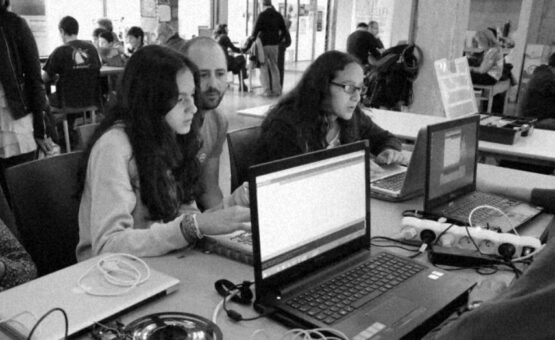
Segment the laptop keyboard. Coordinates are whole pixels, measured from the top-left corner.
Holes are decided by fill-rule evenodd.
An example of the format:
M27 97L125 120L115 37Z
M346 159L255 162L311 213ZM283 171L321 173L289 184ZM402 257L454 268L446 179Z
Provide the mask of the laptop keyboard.
M382 253L368 261L336 277L298 295L284 302L289 306L301 312L319 320L327 324L331 324L347 315L415 275L426 267L388 253Z
M400 191L402 187L405 180L406 175L406 171L372 182L372 186L374 186L393 191Z
M468 217L472 209L480 205L489 205L497 208L505 212L510 208L519 204L521 202L506 198L481 192L476 192L467 196L466 196L459 200L457 200L455 204L443 210L443 215L447 217L455 219L459 221L468 221ZM491 218L499 215L499 213L491 209L483 208L485 209L480 209L474 212L472 216L472 224L483 224Z

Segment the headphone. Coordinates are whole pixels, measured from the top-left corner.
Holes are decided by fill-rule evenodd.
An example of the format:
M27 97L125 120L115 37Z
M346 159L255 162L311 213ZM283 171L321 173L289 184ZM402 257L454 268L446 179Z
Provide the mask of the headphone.
M219 295L223 297L223 308L229 318L236 322L241 321L252 321L267 315L264 314L254 317L245 318L237 311L227 308L227 299L243 305L249 305L253 299L253 294L250 287L254 282L248 281L244 281L238 284L235 284L226 279L220 279L215 282L215 288Z

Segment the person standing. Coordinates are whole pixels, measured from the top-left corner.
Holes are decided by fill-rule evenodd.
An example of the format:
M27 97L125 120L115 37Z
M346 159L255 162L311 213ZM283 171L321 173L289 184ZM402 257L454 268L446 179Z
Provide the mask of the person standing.
M377 45L377 49L380 54L381 54L385 51L383 43L379 37L379 25L377 21L370 21L369 26L369 31L374 37L376 41Z
M285 52L285 51L291 44L292 42L289 30L291 26L291 20L286 16L284 19L286 26L286 30L282 40L281 40L279 44L278 55L278 67L280 75L280 84L283 89L284 75Z
M45 151L51 151L51 144L47 142L53 133L48 119L49 115L44 86L40 71L40 63L37 46L31 30L24 19L12 12L8 11L9 0L0 0L0 184L8 196L4 174L6 168L25 162L34 160L36 156L37 144Z
M180 37L177 31L168 23L163 23L159 23L155 31L156 35L156 39L155 40L157 44L168 47L183 54L185 48L186 40Z
M271 0L263 0L263 11L259 14L252 33L244 50L248 50L254 41L259 38L263 47L264 58L264 62L261 66L260 80L264 91L264 96L277 96L281 95L280 75L278 65L278 55L279 45L284 39L287 29L282 15L276 11L272 4Z

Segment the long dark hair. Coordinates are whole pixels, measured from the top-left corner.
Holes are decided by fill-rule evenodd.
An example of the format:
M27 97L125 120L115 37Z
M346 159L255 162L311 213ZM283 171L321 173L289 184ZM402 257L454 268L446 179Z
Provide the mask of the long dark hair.
M319 145L321 148L328 128L328 122L326 117L328 112L322 108L322 103L330 94L329 90L330 82L335 78L338 71L344 70L346 66L352 63L360 64L354 56L338 51L328 51L319 56L307 69L296 86L289 92L273 107L270 110L267 117L261 126L263 130L268 126L271 120L283 117L290 121L295 122L299 130L299 139L308 141L309 145ZM350 121L338 120L342 130L342 143L347 142L350 135L351 125Z
M117 100L91 139L84 155L79 177L81 193L84 186L89 155L96 141L108 130L116 124L123 123L133 151L133 156L138 170L141 199L148 209L152 220L170 221L177 216L180 204L191 202L201 191L199 182L200 166L196 156L201 144L198 134L200 115L195 114L190 133L183 135L175 134L163 118L175 106L178 96L178 88L176 82L176 74L183 69L190 70L194 76L196 97L200 93L198 70L192 62L182 55L166 47L151 45L140 49L133 54L126 66L120 87L117 92Z

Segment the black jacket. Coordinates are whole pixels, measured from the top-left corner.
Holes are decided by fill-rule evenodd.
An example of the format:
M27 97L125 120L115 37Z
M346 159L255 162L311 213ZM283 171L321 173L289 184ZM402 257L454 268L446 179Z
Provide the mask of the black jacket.
M4 89L7 103L12 113L14 119L19 119L30 113L33 113L34 134L35 138L45 138L45 133L47 104L44 86L41 76L40 63L37 46L32 32L24 19L12 12L0 10L0 80Z
M255 164L267 162L283 158L323 149L326 147L323 142L317 139L318 132L305 128L307 124L301 120L300 116L293 114L289 109L284 107L278 111L270 113L265 119L261 127L262 128L255 153ZM342 131L340 135L341 144L346 144L365 139L369 141L371 154L377 155L388 148L400 150L402 146L399 139L373 122L370 117L357 108L349 121L340 121Z

